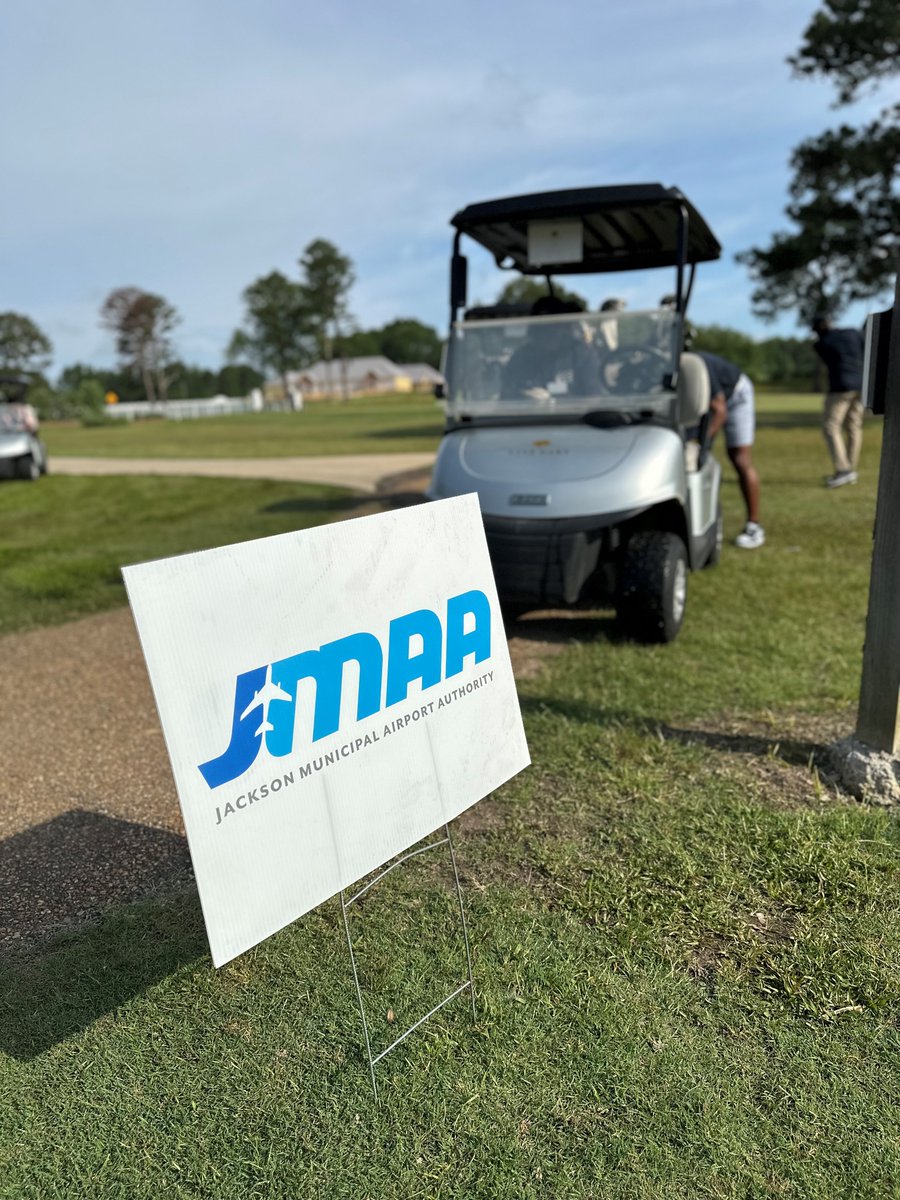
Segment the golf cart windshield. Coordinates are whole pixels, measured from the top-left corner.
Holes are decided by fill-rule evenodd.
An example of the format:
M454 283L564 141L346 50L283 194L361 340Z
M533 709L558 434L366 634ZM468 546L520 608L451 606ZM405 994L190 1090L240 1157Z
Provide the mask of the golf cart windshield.
M634 313L610 312L456 322L452 328L447 361L447 414L451 418L557 416L577 419L587 413L605 412L626 414L650 409L662 417L669 412L673 393L671 384L676 362L676 345L680 345L681 317L670 309Z

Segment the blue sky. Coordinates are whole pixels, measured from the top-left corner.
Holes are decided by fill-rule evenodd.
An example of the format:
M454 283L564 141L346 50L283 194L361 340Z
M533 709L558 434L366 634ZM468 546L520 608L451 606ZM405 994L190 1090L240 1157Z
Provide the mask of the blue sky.
M496 3L334 0L329 6L299 0L144 0L6 6L0 24L3 182L0 309L26 312L50 335L56 349L55 365L113 362L112 339L98 326L98 308L112 287L134 285L162 294L181 312L175 348L182 359L216 367L241 316L241 290L272 268L293 274L302 248L316 236L331 239L354 260L357 276L350 307L363 327L410 315L441 328L446 324L449 217L467 203L517 192L619 182L659 182L680 187L703 213L725 247L722 260L699 271L691 313L696 322L729 324L755 334L799 332L792 319L765 327L750 314L748 277L733 255L783 226L790 149L800 140L856 113L830 111L831 87L792 79L784 58L797 47L816 0L620 0ZM592 300L619 293L635 307L669 289L669 274L579 283ZM486 254L472 248L470 296L491 299L503 281ZM856 108L860 118L877 106L871 98Z

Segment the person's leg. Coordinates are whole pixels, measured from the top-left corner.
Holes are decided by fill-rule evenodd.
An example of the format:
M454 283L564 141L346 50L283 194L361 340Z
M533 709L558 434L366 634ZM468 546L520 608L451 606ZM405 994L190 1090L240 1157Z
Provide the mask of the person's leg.
M759 497L760 489L758 473L752 460L752 453L751 446L729 446L727 450L728 456L734 467L738 478L739 485L746 508L748 523L759 524Z
M850 403L848 397L853 393L828 393L825 398L823 428L823 433L831 455L835 474L842 474L850 471L851 467L843 435L842 428Z
M847 431L847 454L851 470L855 472L857 470L862 442L863 422L863 407L860 395L856 393L852 393L845 420L845 427Z
M753 385L748 377L742 373L728 402L728 412L724 428L728 457L735 468L747 512L748 522L758 523L759 493L759 478L752 460L752 449L755 433L755 397Z

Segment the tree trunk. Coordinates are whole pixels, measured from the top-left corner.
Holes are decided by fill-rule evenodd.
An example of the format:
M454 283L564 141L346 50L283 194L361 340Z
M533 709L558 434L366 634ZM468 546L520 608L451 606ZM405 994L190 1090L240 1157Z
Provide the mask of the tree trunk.
M141 371L142 379L146 397L147 403L154 403L156 399L152 372L146 366L142 366Z
M338 343L340 350L341 397L342 403L346 403L349 397L347 363L345 349L341 335L340 328L337 322L335 322L335 338Z
M326 368L326 382L329 398L334 402L337 398L334 386L333 371L333 341L330 335L326 332L324 339L324 345Z
M165 401L168 397L168 391L169 379L164 365L156 370L156 380L157 392L160 400Z

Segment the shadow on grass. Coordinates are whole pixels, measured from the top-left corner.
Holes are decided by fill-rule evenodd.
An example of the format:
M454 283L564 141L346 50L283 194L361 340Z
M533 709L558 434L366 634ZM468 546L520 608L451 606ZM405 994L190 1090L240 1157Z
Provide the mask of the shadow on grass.
M614 615L606 612L599 613L575 610L553 613L538 611L517 615L513 609L505 617L506 636L539 643L557 643L606 641L617 644L627 640Z
M806 768L812 763L820 766L828 763L827 748L824 742L805 739L782 738L773 733L763 735L751 732L694 728L682 728L620 710L605 709L584 702L522 696L519 701L523 712L552 712L571 721L597 726L626 728L666 741L672 741L688 746L700 746L716 752L761 757L775 757L789 765Z
M383 495L379 494L378 500L390 509L395 509L409 507L427 502L427 497L420 491L405 491L401 490L388 493Z
M95 1021L204 952L206 942L185 839L175 834L91 812L75 810L0 842L0 1049L17 1058L31 1058Z
M365 502L359 495L354 496L328 497L300 497L279 501L266 506L260 511L267 514L286 513L296 512L301 513L320 513L351 512Z
M680 729L663 724L655 727L665 739L677 741L686 745L699 745L717 751L761 757L775 757L790 765L805 768L812 764L823 764L827 761L826 746L821 742L802 739L782 739L774 735L766 737L748 733L693 729Z

